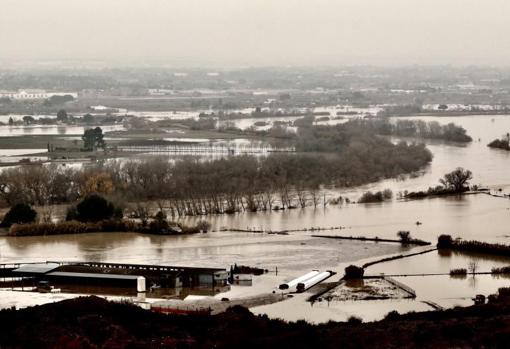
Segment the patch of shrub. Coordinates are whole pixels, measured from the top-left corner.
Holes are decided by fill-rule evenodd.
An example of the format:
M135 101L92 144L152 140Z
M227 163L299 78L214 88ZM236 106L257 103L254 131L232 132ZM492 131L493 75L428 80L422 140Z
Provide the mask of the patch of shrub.
M467 269L463 268L459 268L455 269L451 269L450 272L450 276L463 276L467 275Z
M441 235L438 240L438 249L445 248L463 251L467 251L481 253L491 254L493 255L510 256L510 245L494 243L488 243L477 241L465 241L458 239L453 241L449 235Z
M200 229L196 226L187 226L181 225L180 228L182 229L182 233L185 234L195 234L200 233Z
M9 231L9 236L37 236L52 235L75 234L98 232L135 232L149 234L167 235L190 234L200 233L200 229L194 225L194 227L180 226L174 223L170 223L165 220L154 220L147 226L135 221L127 219L118 220L112 219L95 222L64 221L57 223L44 223L16 224L12 225Z
M493 274L510 274L510 266L506 266L504 267L498 267L500 268L494 267L491 270L492 275Z
M396 320L400 318L400 314L395 310L388 312L384 318L384 320Z
M70 207L67 212L66 220L77 220L81 222L97 222L102 220L106 220L114 218L122 218L122 211L115 207L112 203L101 196L96 194L90 194L74 207Z
M37 213L29 204L20 203L11 207L4 217L4 218L1 224L2 227L9 227L14 224L21 224L34 222L36 218Z
M199 230L205 233L208 232L211 227L211 224L209 222L205 220L202 220L198 222L196 226Z
M409 231L399 231L397 234L397 235L402 243L407 243L411 241L411 235Z
M164 234L168 233L169 229L169 223L164 219L157 219L150 222L148 227L149 233L154 234Z
M345 272L344 279L359 279L363 277L364 273L364 268L353 265L349 265L349 266L345 268Z
M488 147L493 148L503 149L509 151L510 151L510 143L506 140L494 139L496 140L494 140L488 144Z
M49 235L72 234L79 234L100 231L100 225L95 223L84 223L76 221L64 221L66 222L54 223L36 223L20 225L16 224L11 227L9 231L9 235L14 236L36 236Z
M347 319L347 323L351 325L360 324L363 322L361 318L356 316L351 316Z
M443 234L438 237L438 241L437 246L439 248L449 248L452 246L453 240L451 236Z
M501 297L510 297L510 287L502 287L498 289L498 296Z
M132 220L123 220L111 219L109 220L105 220L98 223L102 232L135 232L140 231L140 224Z
M366 192L362 195L358 201L358 203L367 203L382 202L391 199L393 195L392 191L389 189L385 189L384 191L380 191L373 193L370 191Z

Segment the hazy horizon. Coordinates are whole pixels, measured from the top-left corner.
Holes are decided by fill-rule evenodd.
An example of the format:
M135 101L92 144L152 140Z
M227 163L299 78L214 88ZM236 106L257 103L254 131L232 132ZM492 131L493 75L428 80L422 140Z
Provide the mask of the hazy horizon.
M253 0L249 1L229 0L208 1L204 0L111 0L107 2L96 0L3 0L0 15L0 61L7 62L42 61L74 61L140 65L144 64L223 67L260 66L401 65L477 65L509 66L510 42L503 34L510 32L510 2L503 0L430 0L426 2L415 0L317 0L313 1L287 0Z

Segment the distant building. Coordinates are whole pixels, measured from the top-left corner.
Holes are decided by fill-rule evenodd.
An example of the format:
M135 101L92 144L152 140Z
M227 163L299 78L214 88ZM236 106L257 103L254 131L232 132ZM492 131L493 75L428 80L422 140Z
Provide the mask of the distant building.
M24 100L47 99L53 96L62 96L69 95L75 98L79 97L77 92L55 92L57 91L50 92L40 89L25 89L27 90L9 91L0 91L0 98L5 97L15 100Z
M148 91L149 95L154 96L158 96L171 95L175 94L174 90L168 89L148 89Z
M97 106L89 106L90 109L96 112L113 113L127 113L128 110L124 108L117 108L100 105L95 105Z

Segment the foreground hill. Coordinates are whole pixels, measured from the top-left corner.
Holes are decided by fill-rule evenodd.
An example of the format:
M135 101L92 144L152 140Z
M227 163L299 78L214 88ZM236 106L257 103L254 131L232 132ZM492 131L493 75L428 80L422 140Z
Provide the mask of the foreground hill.
M330 323L316 326L305 322L289 323L253 315L244 308L235 307L223 314L215 316L169 316L150 312L129 304L112 303L96 297L85 297L19 310L12 309L0 311L0 348L201 348L396 348L497 347L506 348L510 337L510 307L506 305L489 305L435 312L413 313L405 315L392 315L381 321L372 323Z

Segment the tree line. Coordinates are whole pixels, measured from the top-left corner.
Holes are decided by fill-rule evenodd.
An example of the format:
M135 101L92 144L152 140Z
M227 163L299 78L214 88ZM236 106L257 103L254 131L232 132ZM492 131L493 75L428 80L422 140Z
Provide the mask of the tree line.
M92 193L98 193L120 201L135 202L155 202L174 216L228 213L243 211L256 211L317 205L325 200L323 189L354 186L415 171L431 161L431 154L423 145L402 143L395 144L377 137L358 137L340 151L329 153L305 153L272 155L265 157L242 156L211 160L188 158L170 162L168 158L153 158L139 161L133 160L124 162L113 160L92 167L68 168L55 165L43 166L28 166L6 169L0 173L0 198L8 207L20 202L41 206L64 203L72 203ZM143 209L135 205L135 212Z
M450 123L443 125L436 121L431 121L400 119L392 121L386 118L378 118L374 119L363 119L353 120L351 127L361 128L367 132L383 135L405 137L415 137L427 139L434 139L457 142L471 142L472 138L468 135L463 127Z

